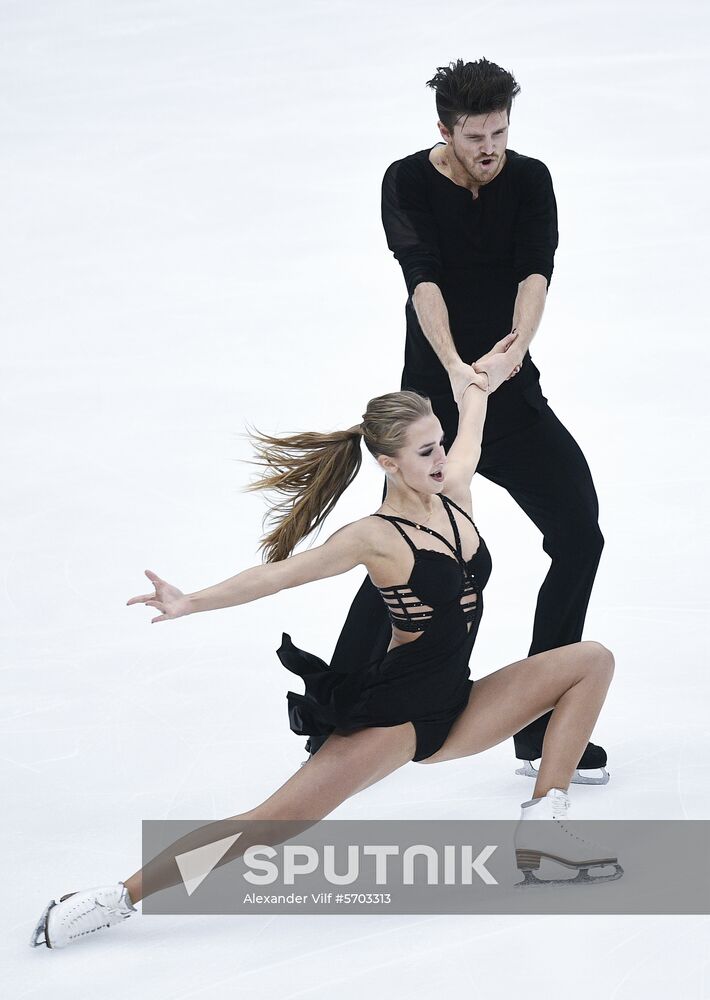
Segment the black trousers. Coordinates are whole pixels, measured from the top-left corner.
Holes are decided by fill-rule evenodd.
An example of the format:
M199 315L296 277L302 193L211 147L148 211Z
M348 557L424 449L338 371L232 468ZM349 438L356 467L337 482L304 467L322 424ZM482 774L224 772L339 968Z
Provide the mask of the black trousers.
M529 655L580 641L590 596L604 542L598 523L598 502L589 467L579 446L548 404L537 382L513 393L511 384L505 411L498 410L492 426L487 418L478 473L506 490L541 532L543 549L551 557L551 565L539 591ZM375 655L384 654L391 638L391 629L384 603L367 576L352 604L333 655L332 665L338 669L356 669ZM543 737L552 712L547 713L514 735L515 755L522 760L541 757ZM405 372L402 388L416 388L429 397L449 442L455 439L459 413L450 392L437 395L407 383Z

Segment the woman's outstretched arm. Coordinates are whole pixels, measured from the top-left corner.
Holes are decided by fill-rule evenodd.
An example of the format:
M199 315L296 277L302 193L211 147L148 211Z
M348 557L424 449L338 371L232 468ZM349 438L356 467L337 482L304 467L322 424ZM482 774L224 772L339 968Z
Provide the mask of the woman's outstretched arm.
M446 467L446 488L448 493L467 495L481 455L481 443L487 408L488 395L493 392L508 378L516 364L514 356L506 353L518 335L512 332L495 344L491 351L472 366L469 386L458 401L459 415L457 435L447 454Z
M220 583L190 594L184 594L149 570L144 571L155 588L154 593L134 597L127 601L128 605L141 603L157 609L162 613L151 622L172 619L194 613L230 607L248 603L284 590L344 573L366 561L369 535L368 517L341 527L321 545L279 561L251 567Z

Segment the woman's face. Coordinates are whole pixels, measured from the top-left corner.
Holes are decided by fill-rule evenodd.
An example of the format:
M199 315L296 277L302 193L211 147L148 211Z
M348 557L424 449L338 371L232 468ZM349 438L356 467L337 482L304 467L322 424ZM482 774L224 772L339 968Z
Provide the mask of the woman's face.
M445 476L446 453L444 447L444 436L439 419L434 414L421 418L411 424L407 431L405 443L395 457L380 456L378 460L388 474L406 486L418 492L432 494L441 492Z

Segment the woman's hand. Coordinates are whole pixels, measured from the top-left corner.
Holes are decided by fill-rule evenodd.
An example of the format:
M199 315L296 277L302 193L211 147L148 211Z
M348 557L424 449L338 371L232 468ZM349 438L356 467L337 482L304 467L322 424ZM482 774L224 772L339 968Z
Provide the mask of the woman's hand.
M520 367L514 354L507 352L517 338L517 332L513 331L497 342L490 351L475 362L472 367L475 371L480 373L485 372L489 379L489 392L494 392L501 384L519 371Z
M142 603L155 608L163 613L159 616L152 619L151 623L180 617L191 613L190 601L180 590L169 584L151 571L145 570L146 575L154 586L154 593L133 597L127 601L127 605Z
M462 361L458 361L456 365L451 367L448 371L453 397L458 407L460 407L465 390L472 382L479 385L486 392L486 380L485 375L479 375L474 371L473 366Z
M482 372L487 372L487 362L496 355L506 352L518 336L514 330L497 342L490 351L472 365L467 364L460 360L448 369L448 373L455 402L460 407L464 391L472 383L478 385L481 389L486 390L486 382L476 376ZM511 360L506 378L511 375L515 366L515 361ZM490 391L494 391L495 387L491 386Z
M517 332L514 330L499 341L498 341L488 353L474 363L474 366L487 362L494 354L504 352L514 343L518 336ZM519 360L512 369L506 380L508 380L518 374L522 366L522 360Z

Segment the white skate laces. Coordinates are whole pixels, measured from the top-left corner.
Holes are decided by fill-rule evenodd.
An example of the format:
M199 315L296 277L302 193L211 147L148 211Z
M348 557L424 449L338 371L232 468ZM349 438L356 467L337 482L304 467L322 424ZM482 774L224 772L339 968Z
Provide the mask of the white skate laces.
M125 885L120 882L114 885L99 887L72 894L58 901L51 901L45 909L30 939L30 945L36 947L43 944L52 949L62 948L96 932L122 922L136 911Z
M522 804L522 811L521 820L540 819L563 819L567 818L570 806L570 799L568 794L564 789L553 788L543 797L531 800ZM530 808L538 805L538 809Z
M624 874L615 852L610 848L593 842L573 832L564 821L568 819L570 800L566 790L552 788L544 797L521 804L521 817L514 836L517 869L523 872L524 878L517 886L544 885L560 886L583 883L608 882L619 878ZM542 878L537 876L543 860L577 871L575 878ZM612 873L589 876L589 868L614 868ZM547 820L552 822L533 823L532 820Z

